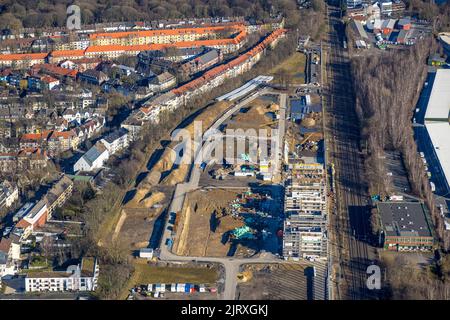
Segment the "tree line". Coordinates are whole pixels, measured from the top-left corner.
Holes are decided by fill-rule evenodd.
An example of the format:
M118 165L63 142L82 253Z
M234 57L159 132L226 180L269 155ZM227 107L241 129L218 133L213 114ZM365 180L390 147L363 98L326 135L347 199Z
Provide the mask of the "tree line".
M290 20L299 20L296 0L184 0L96 0L92 1L84 0L48 0L38 1L16 0L4 0L0 6L0 29L18 30L22 28L64 27L66 23L66 8L73 3L80 7L82 24L89 24L120 21L146 21L181 18L199 18L240 16L249 17L259 20L265 20L280 13ZM313 6L314 12L323 9L323 0L313 0Z

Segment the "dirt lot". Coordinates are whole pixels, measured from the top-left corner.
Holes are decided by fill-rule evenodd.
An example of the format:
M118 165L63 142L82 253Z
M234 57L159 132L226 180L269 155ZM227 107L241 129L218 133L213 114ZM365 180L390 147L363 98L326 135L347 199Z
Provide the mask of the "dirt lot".
M246 266L246 270L251 270L251 278L246 282L239 283L237 289L237 296L239 300L307 300L308 295L307 290L308 286L307 279L305 275L305 266L298 264L275 264L271 265L256 265Z
M269 126L264 126L264 124L268 124L274 120L266 113L279 111L279 106L268 101L260 98L254 100L248 105L242 108L241 111L233 115L226 123L226 129L244 129L242 130L255 129L257 133L259 128L269 129ZM275 122L272 127L276 126Z
M162 208L148 209L135 209L127 208L129 209L124 209L115 230L114 237L116 239L132 250L148 247L154 226L156 220L163 210Z
M228 242L223 243L223 234L237 227L243 226L243 222L234 218L230 215L222 215L228 208L228 204L242 191L217 189L203 191L199 190L188 193L184 206L182 215L178 224L177 236L173 248L174 252L180 255L197 256L226 256L231 247ZM214 213L219 217L219 223L214 232L211 229L211 218Z

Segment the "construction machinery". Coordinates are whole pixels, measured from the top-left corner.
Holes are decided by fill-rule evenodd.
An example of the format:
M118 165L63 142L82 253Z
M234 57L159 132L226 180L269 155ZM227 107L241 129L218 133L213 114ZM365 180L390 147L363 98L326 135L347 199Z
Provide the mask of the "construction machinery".
M232 230L231 234L231 238L234 239L240 240L245 239L255 239L256 237L253 230L250 227L246 226L241 226L243 227L239 227Z

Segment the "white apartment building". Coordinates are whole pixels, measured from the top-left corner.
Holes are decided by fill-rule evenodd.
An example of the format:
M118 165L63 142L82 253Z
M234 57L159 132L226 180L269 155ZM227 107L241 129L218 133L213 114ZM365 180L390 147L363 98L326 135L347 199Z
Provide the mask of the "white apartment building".
M292 259L296 260L302 258L311 259L325 258L327 254L327 217L326 213L327 209L326 196L326 177L323 165L318 163L313 163L309 164L298 164L294 165L286 182L285 201L285 216L283 238L283 255L285 259Z
M9 207L17 200L19 195L17 186L13 186L12 184L7 181L4 181L0 186L0 207Z
M105 138L101 139L101 141L108 151L110 155L114 154L127 147L128 147L129 143L128 132L125 128L121 128L107 135Z
M25 288L26 292L51 291L92 291L96 290L99 273L99 267L97 259L93 258L83 258L81 264L69 266L66 271L36 272L28 274L25 279Z

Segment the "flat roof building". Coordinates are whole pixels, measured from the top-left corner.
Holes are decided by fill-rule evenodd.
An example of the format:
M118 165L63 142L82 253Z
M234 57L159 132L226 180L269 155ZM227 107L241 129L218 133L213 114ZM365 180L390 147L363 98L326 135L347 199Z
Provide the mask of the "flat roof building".
M383 231L382 242L385 249L392 251L419 251L417 250L427 251L432 249L434 239L428 222L423 204L419 202L378 202L377 207L381 220Z
M436 75L425 115L425 126L429 136L433 145L433 149L439 161L446 183L447 193L450 192L450 145L449 141L450 133L450 69L438 69Z
M293 259L326 258L327 252L327 239L326 190L325 171L323 165L318 163L294 165L286 182L284 210L286 218L284 222L283 241L283 257L286 259Z

